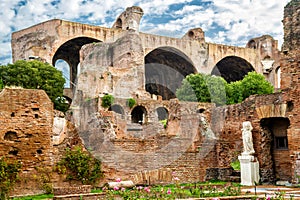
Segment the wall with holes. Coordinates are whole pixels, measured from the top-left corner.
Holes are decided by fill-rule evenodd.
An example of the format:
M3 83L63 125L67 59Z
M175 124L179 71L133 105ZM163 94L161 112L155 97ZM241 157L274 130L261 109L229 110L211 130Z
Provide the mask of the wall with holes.
M22 187L23 192L27 190L29 193L39 189L39 181L35 181L39 179L35 174L41 174L39 170L45 170L52 165L51 159L52 155L52 146L51 141L53 118L53 106L51 101L43 90L20 89L6 88L0 93L0 157L6 157L11 160L17 160L22 162L22 166L21 181L17 187Z

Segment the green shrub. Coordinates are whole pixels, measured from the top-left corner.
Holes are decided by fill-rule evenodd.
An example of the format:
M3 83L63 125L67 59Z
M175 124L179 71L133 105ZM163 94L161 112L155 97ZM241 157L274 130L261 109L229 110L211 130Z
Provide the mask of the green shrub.
M231 167L235 170L240 170L240 164L239 160L236 160L230 163Z
M159 121L163 124L164 128L167 128L167 119L163 119L165 120L161 120Z
M55 106L56 109L65 113L67 110L68 112L69 106L70 106L65 97L57 97L54 102Z
M212 102L217 104L218 105L222 105L226 103L226 94L225 90L227 82L221 77L202 74L203 73L199 73L197 74L191 74L186 77L183 81L181 87L176 90L176 95L179 100L183 101L208 102Z
M127 101L127 106L128 104L129 108L131 108L136 104L136 100L132 98L129 98Z
M18 175L22 167L20 162L14 161L10 161L5 158L1 157L3 158L0 158L0 199L2 200L8 199L8 195L11 190L12 190L15 183L18 179Z
M221 77L202 74L191 74L187 76L182 82L182 86L176 90L176 95L178 99L182 101L203 102L211 102L217 105L231 104L240 103L244 100L251 95L258 94L269 94L273 93L274 89L272 85L267 81L263 75L255 72L249 72L242 80L234 82L228 83Z
M102 105L101 103L102 107L107 108L108 108L112 105L114 101L114 97L112 95L108 94L107 94L103 96L102 99Z
M93 158L88 152L82 150L82 148L78 146L74 147L76 148L72 149L67 148L65 153L63 157L57 165L57 171L60 173L68 175L66 176L67 180L74 180L81 181L82 184L90 184L94 185L103 175L103 173L101 169L101 161L98 159Z

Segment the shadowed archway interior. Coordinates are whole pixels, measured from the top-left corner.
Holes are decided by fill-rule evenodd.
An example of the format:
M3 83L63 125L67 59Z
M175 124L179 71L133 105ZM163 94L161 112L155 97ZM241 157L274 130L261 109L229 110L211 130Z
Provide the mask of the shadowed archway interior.
M248 72L255 71L252 65L246 60L240 57L234 56L227 56L218 62L211 72L211 75L214 75L223 77L228 83L241 80L245 77L244 76L248 74Z
M184 53L172 47L162 47L155 49L146 55L145 60L145 75L146 85L145 83L146 90L148 93L162 96L162 99L167 100L171 99L176 97L175 92L176 94L176 89L180 87L183 79L188 75L192 73L196 73L197 71L192 62Z
M70 67L70 80L71 82L70 87L72 88L77 76L77 67L80 61L79 52L83 45L96 42L100 42L102 41L93 38L83 37L79 37L70 40L61 45L57 50L52 60L52 65L55 66L56 61L60 59L61 59L68 63Z

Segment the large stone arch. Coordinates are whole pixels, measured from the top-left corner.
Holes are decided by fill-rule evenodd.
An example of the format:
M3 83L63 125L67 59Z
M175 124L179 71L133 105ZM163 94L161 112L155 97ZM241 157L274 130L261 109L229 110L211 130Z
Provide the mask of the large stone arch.
M102 42L99 40L94 38L86 37L76 37L65 42L57 49L52 59L52 65L55 66L56 61L60 59L65 61L69 65L70 69L70 87L73 88L77 75L77 69L78 65L80 62L79 52L81 48L83 45L95 42Z
M226 56L217 63L210 74L219 76L223 77L227 82L232 82L240 80L242 80L245 75L247 75L248 72L255 71L253 67L248 61L243 58L236 56Z
M188 75L192 73L196 73L197 71L194 65L189 57L181 51L173 47L165 46L154 49L145 56L145 90L151 94L160 95L163 99L167 100L176 97L175 93L177 88L181 86L182 80Z

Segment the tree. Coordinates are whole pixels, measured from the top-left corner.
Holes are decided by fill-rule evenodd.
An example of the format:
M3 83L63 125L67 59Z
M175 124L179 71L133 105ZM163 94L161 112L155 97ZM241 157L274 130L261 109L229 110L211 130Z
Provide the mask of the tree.
M197 74L191 74L186 77L183 81L181 87L177 89L176 94L177 98L182 101L186 101L211 102L215 103L218 105L222 105L226 103L226 98L225 87L227 83L222 77L212 76L199 73Z
M244 100L242 94L242 86L241 81L234 81L236 82L232 82L226 85L226 104L233 104L242 102Z
M58 70L50 64L45 63L36 60L30 61L19 60L12 64L0 66L0 78L4 86L20 86L27 89L41 89L45 91L53 103L55 108L60 106L61 101L56 101L63 96L63 92L65 80L63 77L62 72Z
M255 72L249 72L243 79L241 82L242 88L242 94L243 100L250 96L250 95L259 94L270 94L274 92L274 88L265 78L262 74L259 74Z
M270 94L274 92L274 88L265 78L262 74L259 74L255 72L249 72L243 79L239 81L233 82L227 85L226 89L227 97L227 104L229 104L240 103L251 95L258 94Z
M270 94L274 92L274 88L264 77L264 76L255 72L249 72L243 79L243 80L232 82L228 84L222 77L213 76L201 74L191 74L186 77L183 81L181 87L177 89L176 94L177 98L182 101L214 102L217 105L231 104L240 103L244 100L251 95L258 94Z

